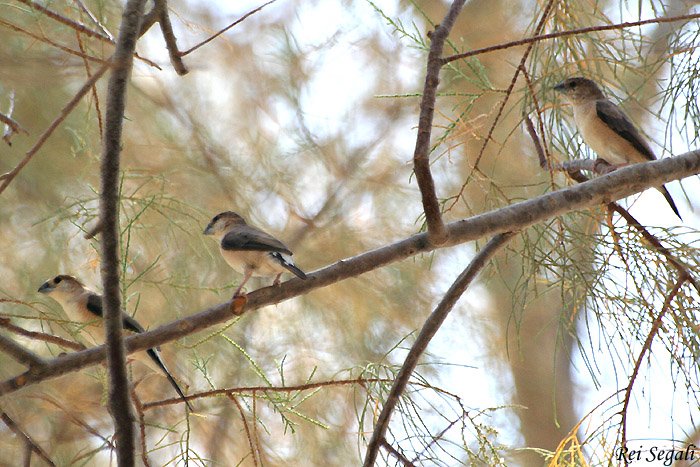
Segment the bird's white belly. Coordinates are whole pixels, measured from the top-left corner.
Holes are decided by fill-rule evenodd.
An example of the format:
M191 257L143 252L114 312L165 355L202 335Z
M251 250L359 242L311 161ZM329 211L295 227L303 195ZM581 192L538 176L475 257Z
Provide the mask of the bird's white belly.
M255 251L234 251L222 250L222 255L228 264L239 273L244 274L247 269L252 272L252 276L261 277L265 277L274 276L285 271L285 268L271 258L267 252Z
M631 144L605 125L596 115L595 101L592 106L582 109L578 112L574 111L574 116L580 133L585 143L595 152L597 156L614 165L628 163L633 154L637 153ZM594 118L585 118L588 113L594 114Z

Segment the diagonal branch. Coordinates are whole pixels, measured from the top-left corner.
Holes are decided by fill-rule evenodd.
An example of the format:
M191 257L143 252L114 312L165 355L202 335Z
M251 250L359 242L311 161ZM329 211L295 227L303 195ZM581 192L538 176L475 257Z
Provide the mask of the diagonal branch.
M59 114L39 138L32 148L29 149L20 163L11 171L0 176L1 185L0 186L0 195L17 175L39 150L56 129L67 117L72 112L84 95L88 93L92 87L102 76L109 69L109 64L105 64L91 77L68 103L64 107Z
M431 45L428 55L426 77L420 107L419 123L416 144L414 152L414 171L421 194L423 209L425 213L430 242L436 245L442 245L447 241L448 235L442 218L439 204L437 199L434 181L430 169L430 144L437 90L439 83L439 75L442 64L442 54L445 42L466 0L455 0L446 14L443 20L430 35Z
M171 63L178 75L182 76L188 73L188 70L182 60L182 55L179 51L177 45L177 41L172 28L168 11L167 0L155 0L155 6L157 18L159 25L165 41Z
M249 12L231 24L224 28L219 31L202 42L196 45L185 51L180 53L180 56L184 56L189 54L194 51L210 42L246 19L250 16L258 12L267 6L276 1L277 0L269 0L269 1L255 9Z
M101 190L100 199L100 224L102 228L101 249L101 275L103 286L102 302L104 313L105 341L107 349L107 361L110 381L108 406L114 422L117 445L117 458L119 466L133 466L135 461L134 419L129 396L129 384L126 366L120 296L119 269L119 196L120 156L122 145L122 135L127 89L133 63L133 55L141 29L145 0L128 0L124 8L116 46L112 61L112 70L108 84L105 117L104 142L100 171Z
M107 64L103 65L93 76L89 78L83 86L69 102L64 107L59 115L49 126L39 138L35 144L25 155L24 159L11 171L0 176L0 195L17 175L39 150L56 129L67 117L75 108L85 94L89 92L95 84L104 74L110 68L111 58ZM149 28L143 27L139 32L139 37L146 33ZM153 21L148 24L152 25Z
M10 318L0 318L0 327L8 330L14 333L33 339L55 344L60 346L69 348L76 351L80 351L85 350L85 346L83 345L54 335L41 332L30 331L18 326L12 324Z
M467 219L447 224L449 239L440 249L510 231L518 231L568 212L586 209L640 192L648 188L700 173L700 151L693 151L680 156L628 166L590 181ZM268 305L272 305L312 291L411 257L439 249L428 242L428 233L420 233L399 241L336 263L308 275L308 280L292 279L278 286L266 287L250 293L243 312L249 312ZM126 338L124 343L129 353L144 350L178 339L231 319L232 303L229 301L148 332ZM104 361L106 349L102 346L50 360L43 370L35 374L28 372L0 383L0 396L11 393L21 388L69 373Z
M7 144L11 146L11 140L13 136L17 133L22 132L29 136L29 132L18 122L11 118L14 108L14 101L15 95L14 91L11 91L9 99L9 106L8 110L7 115L0 113L0 121L6 125L5 131L3 133L3 139Z
M46 365L47 361L18 344L13 340L1 335L0 336L0 350L6 353L18 362L30 368L30 371L34 371L35 367L38 369Z
M6 413L3 411L0 417L10 430L15 433L16 437L19 439L23 439L25 444L29 450L29 455L32 452L36 452L43 461L50 466L56 466L51 460L46 452L27 434L23 428ZM26 465L30 465L28 462Z
M622 427L622 442L621 446L626 446L627 410L631 397L631 393L644 357L650 350L652 343L658 332L662 324L662 320L665 315L671 308L671 303L678 294L683 284L687 280L687 276L682 275L676 282L668 295L664 301L663 307L654 321L640 353L635 363L635 365L623 398L623 406L620 412L622 419L621 423ZM625 465L628 465L628 460L625 456Z
M411 348L393 384L386 401L379 416L371 439L368 445L363 467L370 467L374 466L379 449L383 441L393 412L408 383L410 377L427 347L458 300L473 281L479 272L483 269L493 256L499 250L514 236L516 232L507 232L495 235L482 249L462 273L458 277L446 293L441 301L425 322L415 342Z

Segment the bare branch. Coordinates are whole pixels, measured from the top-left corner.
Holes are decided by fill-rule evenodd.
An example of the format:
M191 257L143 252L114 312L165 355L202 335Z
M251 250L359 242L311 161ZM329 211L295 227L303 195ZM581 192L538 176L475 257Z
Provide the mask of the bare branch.
M357 384L362 386L368 383L376 383L380 382L387 383L392 380L376 378L357 378L355 379L337 380L325 381L289 386L264 386L233 388L219 389L188 395L187 399L192 400L223 395L230 396L230 395L251 393L253 401L255 401L257 392L296 392L316 389L324 387L331 387L351 385ZM182 403L182 398L173 398L169 399L143 404L144 411L154 408L168 405Z
M700 173L700 150L673 157L631 165L586 182L493 211L448 224L449 240L441 249L504 232L521 230L565 213L588 208L632 195L648 188ZM266 287L247 294L247 302L242 312L248 312L289 299L413 256L438 249L430 245L426 233L420 233L394 243L333 264L308 275L307 281L295 278L277 286ZM186 336L231 319L231 302L229 301L147 332L127 337L124 343L129 353L154 347ZM105 361L105 347L101 346L84 351L64 356L49 361L46 367L36 374L28 372L0 383L0 396L13 392L21 388L69 373Z
M444 64L461 59L490 52L501 50L550 39L601 31L615 30L655 23L666 23L690 20L700 18L700 13L669 17L657 18L632 22L627 22L609 25L589 27L540 35L537 34L529 38L509 42L458 54L442 59Z
M42 358L18 344L14 341L0 334L0 349L20 363L30 368L30 371L33 371L35 367L39 369L45 366L47 362Z
M14 108L14 102L15 95L14 91L11 91L9 101L10 99L7 115L0 113L0 122L5 123L6 127L3 135L3 139L7 144L11 146L11 138L17 133L22 132L29 136L29 132L24 128L17 122L11 118Z
M204 41L185 51L180 53L180 56L184 56L187 55L210 42L246 19L250 16L258 12L267 6L275 2L277 0L271 0L266 3L255 9L249 12L233 23L219 31L215 34L208 38Z
M73 20L51 10L38 3L31 0L17 0L46 15L51 18L67 26L72 28L78 32L114 45L115 43L113 39L110 35L105 35L92 29L81 23ZM155 63L134 53L135 57L147 64L160 70L161 68ZM148 30L148 27L139 34L142 35ZM150 27L155 22L151 22L149 26Z
M374 466L378 452L383 440L395 407L404 391L413 372L428 345L458 300L473 281L477 275L487 264L496 252L500 250L515 234L515 232L507 232L495 235L482 249L455 281L446 293L441 301L425 322L415 342L412 346L394 382L379 416L365 456L364 467L370 467Z
M75 21L49 9L38 3L31 0L17 0L20 2L31 7L31 8L44 14L50 18L55 20L67 26L72 28L81 33L108 43L114 43L111 38L96 31L79 22Z
M436 245L442 245L447 241L448 235L441 214L441 210L437 198L434 181L430 169L430 144L437 90L439 83L439 75L442 64L441 58L445 42L466 0L455 0L442 21L431 34L431 47L428 55L426 77L421 101L417 139L414 154L414 171L421 195L430 241Z
M401 464L405 467L415 467L415 465L408 460L404 455L399 452L384 439L381 440L381 446L385 448L388 452L395 456Z
M59 115L49 126L39 138L32 148L26 153L24 159L11 171L0 176L1 185L0 186L0 195L17 175L38 151L56 129L74 109L80 101L84 95L88 93L94 84L99 80L109 67L109 64L105 64L91 77L87 81L71 100L64 107Z
M19 32L28 36L38 41L43 42L59 49L69 54L77 56L87 60L94 61L101 63L107 63L107 60L77 51L57 43L43 36L24 29L0 18L0 25L4 26L16 32Z
M157 19L166 44L171 63L177 74L181 76L187 74L188 70L184 64L177 46L177 40L174 34L168 11L167 0L155 0L155 6L157 14Z
M113 43L114 39L110 32L100 22L93 14L85 5L81 0L73 0L79 7L88 17L100 30L104 35L106 37Z
M250 450L251 456L253 463L254 467L258 467L258 462L256 454L257 450L256 446L254 445L253 441L249 427L243 408L238 400L234 395L229 393L227 396L236 406L242 421L244 427ZM253 417L253 423L256 423L256 421Z
M78 351L85 350L85 346L81 344L50 334L39 332L30 331L12 324L9 318L0 318L0 327L1 327L15 333L29 338L51 343Z
M126 366L120 296L119 269L119 181L123 123L127 89L133 63L133 55L141 29L145 0L128 0L124 9L115 51L112 60L112 70L108 85L105 118L104 143L100 169L101 191L100 195L101 251L101 275L103 286L102 302L107 352L107 361L110 379L108 406L114 422L118 464L122 466L133 466L135 461L134 418L129 396L129 384Z
M480 161L485 152L487 146L492 139L495 130L514 88L520 73L525 70L525 64L535 43L529 43L527 48L522 56L519 64L514 73L510 84L505 92L505 96L501 102L496 115L490 127L479 152L473 164L472 172L475 172L479 167ZM538 23L535 29L535 34L539 34L545 26L548 17L554 4L554 0L549 0L541 15ZM461 197L467 183L464 184L456 197L454 203Z
M676 282L668 295L664 301L663 307L654 321L651 329L637 359L631 376L623 399L623 406L620 413L622 417L622 441L621 446L626 446L626 441L627 409L630 401L632 389L642 362L661 326L663 317L671 309L670 305L673 300L680 291L681 287L686 280L688 276L681 276ZM625 456L625 464L628 464L628 460Z
M28 451L28 459L32 452L34 452L50 466L56 466L51 460L46 452L27 434L23 428L6 413L3 411L0 417L10 430L14 432L18 439L23 439Z

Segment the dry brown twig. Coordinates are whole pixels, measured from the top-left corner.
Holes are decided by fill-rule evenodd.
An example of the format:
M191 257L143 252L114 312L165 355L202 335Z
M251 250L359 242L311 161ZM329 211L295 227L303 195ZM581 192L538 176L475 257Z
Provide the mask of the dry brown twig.
M25 445L28 449L24 465L31 465L30 458L32 452L36 453L48 466L55 466L46 452L42 449L40 445L32 439L20 425L16 422L6 413L3 411L0 417L9 429L20 439L24 440Z
M15 92L11 91L9 98L9 103L7 115L0 113L0 122L5 123L6 127L3 133L3 140L11 147L11 139L15 134L22 132L29 136L29 132L20 124L11 118L14 110L15 99Z

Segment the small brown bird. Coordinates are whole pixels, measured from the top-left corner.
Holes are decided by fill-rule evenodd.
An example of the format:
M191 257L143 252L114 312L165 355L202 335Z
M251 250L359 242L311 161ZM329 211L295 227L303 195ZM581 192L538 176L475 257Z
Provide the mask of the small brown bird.
M613 165L620 165L657 160L649 145L629 118L614 104L607 99L594 81L581 77L574 77L565 80L553 88L557 91L563 93L573 107L575 121L582 138L591 149L601 158ZM663 185L657 188L663 195L675 214L682 220L675 203L666 189Z
M59 275L48 280L41 285L37 292L47 294L61 305L70 320L84 324L80 330L80 336L94 345L104 345L104 331L102 327L102 321L103 313L101 296L89 290L79 281L74 277L67 275ZM192 407L177 383L172 376L158 353L159 347L145 350L145 354L150 358L143 358L144 352L135 352L134 357L151 368L165 375L174 389L185 402L188 408L193 411ZM122 323L124 329L136 333L145 332L144 328L133 318L122 311Z
M211 235L220 241L221 254L227 263L235 270L243 274L244 278L234 294L234 297L238 296L245 283L253 276L264 277L275 276L274 285L279 284L281 274L286 271L291 272L301 279L307 279L306 273L295 266L291 258L292 252L281 242L265 232L251 226L238 214L228 211L219 214L212 219L204 231L204 235Z

